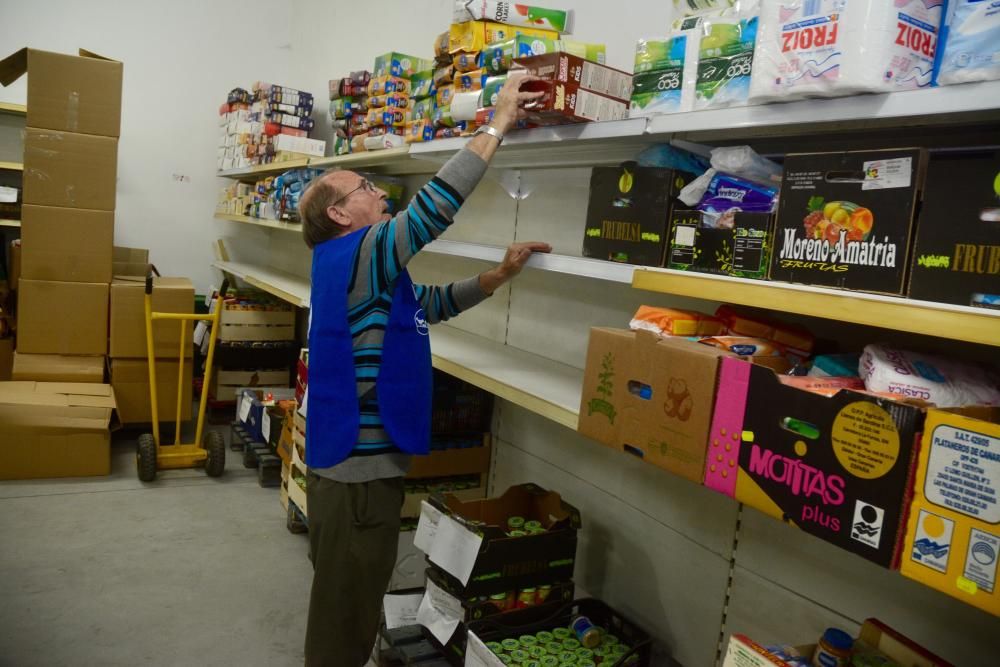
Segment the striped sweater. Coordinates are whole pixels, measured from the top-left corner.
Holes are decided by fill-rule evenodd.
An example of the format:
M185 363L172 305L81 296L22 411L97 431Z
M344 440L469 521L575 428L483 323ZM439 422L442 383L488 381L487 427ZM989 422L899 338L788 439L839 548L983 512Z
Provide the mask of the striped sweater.
M336 466L311 470L316 474L342 482L355 483L406 475L411 457L397 450L384 430L374 393L375 382L381 365L382 346L396 279L413 256L428 243L439 236L451 225L458 210L482 177L487 163L466 149L454 156L416 195L405 209L389 220L369 227L354 258L348 297L348 321L352 336L357 389L360 405L360 430L358 440L350 458ZM487 298L479 286L478 276L444 286L416 285L417 297L424 310L429 324L445 321Z

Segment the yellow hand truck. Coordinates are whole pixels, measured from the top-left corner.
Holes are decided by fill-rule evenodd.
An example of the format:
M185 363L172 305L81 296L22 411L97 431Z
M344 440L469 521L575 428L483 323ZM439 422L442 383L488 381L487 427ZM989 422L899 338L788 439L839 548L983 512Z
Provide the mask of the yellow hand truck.
M151 272L146 279L144 300L145 322L152 419L152 433L142 434L137 441L136 462L139 481L149 482L154 480L158 470L204 467L207 474L212 477L222 476L225 468L225 443L222 434L216 431L205 433L202 441L208 394L213 368L214 355L222 309L222 299L228 288L227 280L223 282L215 309L211 315L154 312L152 308L153 276ZM170 320L179 322L181 332L180 341L177 406L174 445L165 445L160 442L153 325L156 320ZM186 335L190 322L207 320L210 324L209 341L204 381L201 393L194 444L180 444L183 393Z

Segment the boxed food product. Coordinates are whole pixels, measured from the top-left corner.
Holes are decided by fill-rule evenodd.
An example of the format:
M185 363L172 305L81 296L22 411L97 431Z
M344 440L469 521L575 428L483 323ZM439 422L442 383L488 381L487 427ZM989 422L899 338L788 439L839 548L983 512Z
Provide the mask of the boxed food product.
M705 473L705 485L800 529L884 567L895 568L899 561L923 412L920 407L845 389L830 397L783 384L771 369L730 357L721 362L720 382L711 429Z
M555 52L515 59L513 69L524 70L533 75L552 82L564 84L573 84L577 89L599 93L627 103L632 93L632 74L593 62L588 61L578 56L563 52Z
M688 182L688 175L674 170L649 167L638 167L629 162L619 167L594 167L590 183L590 195L583 247L583 256L648 266L661 266L668 243L668 226L675 197Z
M525 106L527 122L542 126L557 125L574 122L622 120L628 117L628 103L608 96L580 89L574 84L563 84L550 81L534 81L525 83L522 87L523 92L544 92L542 97L529 103Z
M433 64L431 60L408 55L396 52L391 52L376 57L372 74L376 77L383 77L387 76L408 78L414 74L432 68Z
M1000 553L1000 502L1000 408L952 412L934 409L928 411L915 481L914 497L908 523L901 571L904 575L1000 617L1000 589L997 585L997 558Z
M30 280L21 278L19 282L18 299L18 350L26 354L95 355L106 355L108 348L108 283L84 283Z
M720 359L729 356L727 352L690 341L667 338L659 339L651 332L591 328L578 426L579 432L613 448L633 454L657 466L698 483L702 482Z
M930 160L914 250L909 293L911 298L996 309L1000 308L1000 152L958 155L936 155Z
M0 82L6 87L28 72L26 126L33 128L115 137L120 136L121 99L123 67L121 63L83 49L79 49L79 57L27 48L22 48L0 62Z
M911 253L914 219L924 179L926 154L922 149L901 149L788 155L786 159L776 229L776 244L771 270L771 279L891 294L904 294Z
M110 435L109 426L113 424L116 405L111 385L104 384L18 382L2 382L0 386L0 479L25 479L106 475L110 473Z
M75 282L110 283L112 275L112 257L114 222L114 212L71 208L29 205L25 205L22 210L22 276L27 279Z
M461 51L468 52L481 52L486 45L508 40L517 35L523 35L529 37L553 40L559 39L559 32L538 27L515 26L491 21L474 21L469 20L462 22L453 22L449 31L449 52L453 54Z
M449 494L434 494L423 503L415 544L428 555L429 561L438 568L452 589L460 592L463 598L517 590L539 584L572 580L576 554L577 532L582 526L579 511L561 499L558 493L545 490L533 484L512 486L500 497L464 502ZM542 533L509 536L508 519L513 517L539 522Z
M560 32L570 32L571 11L553 9L513 3L505 0L461 0L455 2L452 18L453 25L471 21L492 21L513 26L527 26L531 28L540 28Z
M694 311L654 307L642 305L637 311L630 322L630 330L647 330L661 336L713 336L725 334L727 330L726 325L720 318Z
M369 81L367 92L369 96L375 96L388 95L394 93L402 95L408 95L410 91L410 81L405 78L394 76L375 76Z
M480 52L459 52L453 55L452 62L456 72L460 73L472 71L480 67Z

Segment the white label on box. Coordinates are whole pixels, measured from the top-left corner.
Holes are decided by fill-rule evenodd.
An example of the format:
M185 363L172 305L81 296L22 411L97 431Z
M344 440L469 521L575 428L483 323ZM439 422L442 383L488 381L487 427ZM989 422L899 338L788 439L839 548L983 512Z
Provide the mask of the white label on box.
M696 228L692 226L678 226L675 231L674 245L689 247L693 247L695 245L696 235Z
M860 500L856 500L851 532L851 538L878 550L884 522L884 509L875 506Z
M384 596L383 603L387 628L391 630L396 628L416 624L418 612L424 596L418 593L408 595L388 594Z
M996 576L998 554L1000 554L1000 538L980 530L973 528L970 533L969 547L966 557L964 576L975 583L980 589L990 593L994 593Z
M954 530L954 521L922 509L919 514L911 558L914 561L941 573L946 573L951 549Z
M990 524L1000 523L1000 447L1000 439L975 432L942 424L934 429L931 435L924 494L928 501Z
M416 532L414 538L414 545L426 554L430 554L432 545L435 539L439 522L442 516L442 513L426 501L421 501L421 512Z
M468 639L466 653L465 667L504 667L504 663L490 650L480 638L470 631L468 634Z
M269 441L270 439L271 426L270 419L269 415L266 409L263 412L261 423L262 425L262 434L264 439Z
M202 346L209 329L208 324L204 321L199 321L196 325L193 339L194 345L199 347Z
M428 556L431 561L458 579L463 586L467 585L476 561L483 538L448 516L442 516L438 523L437 532Z
M864 178L861 189L864 191L869 190L904 188L910 187L912 179L912 157L883 160L868 161L863 164Z
M298 409L298 413L303 417L307 417L308 400L309 394L308 385L305 390L303 395L302 404Z
M252 404L252 400L248 395L244 394L241 399L238 414L239 421L245 423L249 415Z
M422 599L416 617L417 622L431 632L443 646L449 642L462 619L464 614L460 601L436 585L433 581L428 580L425 594Z

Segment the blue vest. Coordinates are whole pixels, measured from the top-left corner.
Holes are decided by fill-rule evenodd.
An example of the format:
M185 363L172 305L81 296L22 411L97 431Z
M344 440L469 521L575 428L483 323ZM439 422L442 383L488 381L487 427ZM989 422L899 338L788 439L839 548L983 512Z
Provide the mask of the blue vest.
M309 467L325 468L339 464L349 457L357 442L360 426L360 416L351 332L348 322L348 291L355 258L367 228L325 242L314 248L312 270L309 382L306 463ZM376 382L377 401L384 428L392 441L403 452L420 455L429 453L432 403L432 370L428 326L408 274L404 269L397 278L383 344L381 367ZM358 271L369 271L369 266L359 266Z

